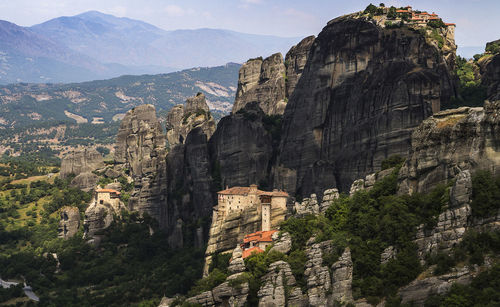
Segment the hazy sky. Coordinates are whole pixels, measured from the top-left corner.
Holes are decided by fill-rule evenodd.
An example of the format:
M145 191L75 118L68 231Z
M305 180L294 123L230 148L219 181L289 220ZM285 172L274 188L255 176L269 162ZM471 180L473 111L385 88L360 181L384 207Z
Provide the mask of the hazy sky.
M346 0L180 0L11 0L0 0L0 19L7 20L23 26L30 26L60 16L69 16L92 10L96 10L118 16L142 20L167 30L202 28L223 28L248 33L265 34L294 37L301 37L319 33L327 21L344 14L364 9L370 1ZM456 40L459 46L484 46L485 42L500 39L500 0L426 0L404 1L393 0L384 2L387 5L403 6L410 5L417 9L438 13L447 22L457 23Z

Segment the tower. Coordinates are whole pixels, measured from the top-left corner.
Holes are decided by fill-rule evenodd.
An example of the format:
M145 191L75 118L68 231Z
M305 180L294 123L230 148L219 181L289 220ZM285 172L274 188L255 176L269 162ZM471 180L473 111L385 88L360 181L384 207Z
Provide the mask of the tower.
M262 195L260 196L261 206L261 215L262 213L261 219L262 223L261 230L263 231L267 231L271 230L271 196L267 195Z

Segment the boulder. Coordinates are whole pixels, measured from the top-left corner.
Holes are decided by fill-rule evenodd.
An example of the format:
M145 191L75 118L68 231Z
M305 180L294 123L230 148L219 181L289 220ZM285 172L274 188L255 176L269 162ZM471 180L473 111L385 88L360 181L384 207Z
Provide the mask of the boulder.
M277 261L270 264L267 271L267 274L262 277L261 282L262 286L258 292L259 303L258 306L263 307L295 306L305 306L303 297L299 287L297 287L295 279L288 263L283 261Z
M289 233L287 232L276 232L272 234L273 245L270 251L276 251L284 254L288 254L290 251L292 247L292 239Z
M64 156L61 162L60 177L64 179L65 178L72 174L76 175L86 172L91 172L100 168L104 167L103 157L98 151L93 148L87 148L83 149L76 150Z
M70 184L71 186L79 189L83 191L88 192L94 189L97 185L97 183L99 179L99 177L93 173L89 172L83 172L85 173L81 173L74 178L72 180Z

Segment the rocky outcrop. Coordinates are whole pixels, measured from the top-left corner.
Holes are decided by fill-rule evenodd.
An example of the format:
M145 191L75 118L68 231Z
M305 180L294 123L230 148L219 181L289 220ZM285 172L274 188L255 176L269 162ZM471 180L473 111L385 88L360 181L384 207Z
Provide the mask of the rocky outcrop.
M352 289L353 263L351 257L351 252L348 246L344 251L339 260L334 263L331 268L332 272L332 297L333 301L344 303L353 302Z
M271 133L267 130L263 122L264 113L256 103L250 103L245 106L245 108L236 113L221 119L219 123L216 131L210 140L209 145L211 161L214 161L214 171L220 174L220 188L227 186L248 186L252 184L262 184L268 181L273 155L273 139Z
M239 74L238 87L235 100L232 111L233 114L242 109L248 104L253 102L257 102L266 115L278 114L282 114L286 106L286 93L285 82L286 70L282 55L280 53L276 53L265 59L259 58L248 60L240 69Z
M203 93L198 93L196 96L188 98L185 105L176 105L168 113L166 121L167 139L170 146L172 147L178 144L183 144L185 141L190 131L199 127L209 139L215 130L215 122L210 112Z
M65 178L72 174L77 176L78 175L85 172L91 172L97 169L104 167L103 157L98 151L93 148L85 148L87 149L76 150L68 154L63 158L61 162L60 177Z
M274 251L286 254L291 251L292 245L292 240L290 234L287 232L279 233L281 232L274 232L272 236L273 244L272 249L271 247L270 251Z
M484 108L474 108L464 107L457 109L442 111L427 119L412 133L411 148L408 158L399 173L400 187L400 193L410 194L414 192L419 192L423 193L429 191L437 184L444 184L458 175L461 171L481 169L489 170L497 175L500 171L500 120L500 101L492 102L486 101Z
M150 105L141 105L127 112L120 125L117 137L115 152L115 164L124 172L129 172L135 184L135 186L128 204L130 210L148 214L158 220L162 228L165 224L166 218L166 193L165 136L163 133L161 125L156 117L156 112L154 106Z
M69 207L67 206L60 209L60 219L58 231L58 237L68 239L74 236L78 232L80 225L80 213L78 207Z
M292 47L287 53L285 58L286 74L286 96L288 100L295 89L296 85L302 74L308 58L309 52L314 41L315 37L314 36L310 36L305 38L298 44Z
M192 222L202 220L208 220L212 213L212 208L216 203L212 177L212 163L209 156L208 141L215 129L215 122L209 111L204 95L200 93L194 97L187 99L185 106L177 106L168 113L167 120L167 136L171 149L167 156L167 188L169 197L167 211L167 220L166 224L171 234L169 240L177 245L183 241L178 237L185 233L185 229L178 229L179 220L186 224ZM200 245L204 244L205 237L208 232L208 226L206 222L200 228L191 230L188 236ZM201 243L199 238L201 233Z
M295 191L303 196L314 193L318 195L329 187L335 186L342 191L347 191L354 180L380 169L382 160L396 154L406 156L410 148L411 131L426 118L439 110L440 104L454 95L454 86L450 76L448 63L439 49L427 42L425 35L407 28L385 29L377 26L371 22L346 16L330 21L313 43L303 72L287 105L283 119L282 136L278 160L274 174L274 184L290 192Z
M84 227L84 237L89 240L90 243L98 244L101 237L100 232L105 229L109 227L113 221L114 215L120 216L123 209L126 209L125 205L121 201L116 204L112 204L107 202L99 203L94 198L90 204L87 208L85 212Z
M79 189L83 191L88 192L92 190L96 187L99 177L93 173L89 172L83 172L85 173L81 173L74 178L73 178L71 182L71 186Z
M297 287L295 278L293 275L288 263L283 261L277 261L270 264L267 271L267 274L262 277L261 281L262 285L258 293L259 302L258 306L265 307L292 306L305 306L302 293L299 287Z
M323 264L323 255L332 252L333 247L331 241L326 241L318 243L314 243L314 238L310 238L306 252L308 260L305 265L306 269L304 274L307 281L307 294L310 307L311 306L332 306L333 302L329 294L331 290L332 281L328 267Z
M309 198L305 198L300 202L295 202L293 209L294 211L294 215L302 216L307 214L318 215L321 213L325 213L328 208L334 200L339 198L339 191L335 188L331 188L333 189L328 189L323 192L323 199L319 204L316 194L311 194Z
M246 268L242 256L242 250L238 243L238 245L233 251L232 255L228 269L229 272L233 274L244 272Z
M248 282L238 280L241 274L234 274L229 276L226 281L212 290L204 292L194 297L189 298L185 301L192 304L198 304L205 307L216 306L226 306L243 307L247 301L247 297L249 292L249 287Z
M424 306L424 302L429 296L437 294L444 294L449 291L452 285L456 283L459 284L469 284L474 276L476 276L478 272L466 266L459 269L454 269L451 273L439 276L433 276L415 280L408 285L402 288L398 291L398 295L400 295L402 300L402 304L410 304L413 306Z
M380 172L369 174L363 179L358 179L353 182L349 190L350 191L349 195L352 196L357 192L363 190L369 191L374 185L377 181L381 180L386 177L390 175L394 172L395 168L388 168L390 169L381 170Z
M487 87L487 96L490 101L500 100L500 53L495 55L490 59L489 59L482 77L482 84Z
M219 218L216 209L213 213L211 228L210 228L208 245L206 250L205 269L205 274L208 273L208 265L211 261L212 254L232 251L234 247L242 242L245 235L261 230L262 222L259 206L255 205L253 206L247 207L241 211L232 211L223 217L225 218ZM286 211L278 207L271 207L271 229L277 229L282 221L285 219Z

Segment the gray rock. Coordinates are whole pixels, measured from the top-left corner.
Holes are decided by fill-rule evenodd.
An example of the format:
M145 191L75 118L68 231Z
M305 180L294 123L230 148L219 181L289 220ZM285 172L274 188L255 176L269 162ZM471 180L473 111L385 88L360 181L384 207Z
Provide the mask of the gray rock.
M238 273L244 272L246 269L244 261L242 257L242 250L241 248L238 244L237 246L233 251L232 255L228 269L229 272L233 274Z
M141 105L127 112L120 125L115 146L115 159L116 167L124 172L127 170L135 183L134 189L131 194L128 204L129 210L144 213L146 212L158 221L161 227L166 227L167 221L167 208L166 199L167 189L165 157L166 156L165 141L165 137L160 123L156 117L156 112L154 106L150 105Z
M65 178L71 174L78 175L85 172L91 172L104 166L103 157L98 151L93 148L85 148L87 149L76 150L68 154L63 158L61 162L60 177Z
M285 254L289 253L291 249L292 245L292 240L290 234L287 232L282 232L280 237L280 232L274 232L272 236L273 241L273 245L270 251L276 251Z
M70 184L71 186L79 189L83 191L88 192L94 189L97 185L99 178L98 176L90 172L83 172L78 175L74 178L72 180Z
M247 282L240 283L236 280L241 274L233 274L227 278L225 282L214 288L213 290L204 292L194 297L189 298L185 301L192 304L199 304L203 306L228 306L241 307L245 306L245 305L249 291L249 286Z
M286 92L285 83L286 69L284 64L282 55L277 53L272 55L264 60L260 58L250 60L241 67L239 74L238 87L235 100L232 111L233 114L242 109L249 103L257 102L262 110L268 115L277 114L283 114L286 104Z
M311 194L309 198L305 198L300 202L295 202L294 207L295 214L299 216L308 215L308 214L317 215L320 213L320 206L318 203L317 199L316 194Z
M390 260L395 258L397 253L397 250L393 247L395 246L390 246L386 248L385 248L381 255L381 264L386 264Z
M328 189L324 191L323 196L320 207L320 211L321 213L325 213L326 211L334 201L335 200L339 198L339 194L338 189L334 188L330 189Z
M64 238L66 240L74 236L78 232L80 225L80 213L78 207L71 207L67 206L60 209L60 219L58 231L58 237Z
M178 144L183 144L187 138L189 133L196 128L201 128L207 137L208 140L215 131L215 123L214 119L210 113L204 94L198 93L196 96L188 98L185 106L181 105L177 105L169 111L166 122L167 136L168 144L172 147Z
M371 22L355 18L351 15L338 18L329 22L312 44L305 67L292 95L289 99L283 118L281 143L274 176L275 184L292 194L297 190L303 196L323 191L330 187L337 187L340 191L348 192L351 184L354 180L380 170L381 162L389 156L398 154L405 157L410 149L409 142L412 131L426 118L439 110L441 101L447 101L454 94L454 85L450 73L451 68L442 53L421 34L403 29L382 29Z
M464 107L457 109L442 111L427 119L413 132L411 140L411 150L408 158L401 169L399 175L399 192L403 194L410 194L415 192L426 193L438 184L444 184L453 179L462 171L468 170L472 172L477 169L490 170L495 174L499 174L498 162L500 134L500 101L494 102L486 101L484 108L476 108Z
M308 57L310 50L315 38L314 36L310 36L305 38L298 44L292 47L287 53L285 57L286 75L287 76L286 83L286 97L289 99L295 89L296 85L302 74L307 62Z
M122 173L118 171L111 168L107 168L104 174L107 178L115 179L121 176L122 174Z
M332 266L332 297L333 301L344 303L353 302L352 289L353 264L351 256L350 250L348 246L344 251L339 260L335 262Z
M356 192L361 191L365 189L365 183L364 179L356 179L352 184L350 188L350 193L349 191L350 196L353 196Z
M333 302L330 294L332 285L330 273L328 267L323 265L323 255L331 252L333 248L332 241L326 241L319 243L314 243L310 239L306 252L308 259L305 266L306 268L304 274L307 280L307 290L308 302L310 306L331 306Z
M455 183L450 191L450 202L451 207L461 207L459 206L470 204L471 199L472 195L472 180L471 175L469 170L466 170L459 173L456 179Z
M488 100L493 101L500 100L500 53L495 55L490 59L488 59L488 63L486 65L485 71L482 77L482 84L487 87L487 94Z
M276 261L270 265L267 271L267 274L263 276L261 280L262 286L258 292L259 304L258 306L263 307L294 306L305 306L305 304L300 288L296 287L296 281L290 268L289 264L283 261Z

